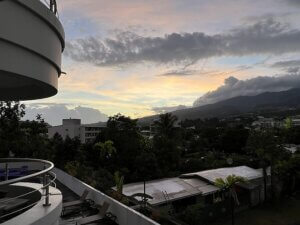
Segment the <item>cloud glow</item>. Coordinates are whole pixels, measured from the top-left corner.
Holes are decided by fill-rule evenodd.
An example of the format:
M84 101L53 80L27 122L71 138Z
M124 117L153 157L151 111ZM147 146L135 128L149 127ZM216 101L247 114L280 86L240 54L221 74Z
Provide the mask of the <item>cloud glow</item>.
M300 25L299 0L278 1L268 0L261 1L253 0L228 0L225 5L223 0L200 1L162 0L158 2L154 0L118 0L114 1L96 0L59 0L59 13L66 32L67 47L63 59L63 69L68 74L59 78L59 92L57 96L40 101L32 101L27 103L34 113L39 113L39 109L33 104L68 104L66 112L80 106L98 111L103 114L110 116L120 112L134 118L172 110L181 105L190 106L199 104L210 103L240 94L253 94L269 90L280 90L284 87L273 88L269 85L258 87L257 82L273 84L278 80L282 81L292 75L297 81L300 70ZM241 92L242 86L246 91ZM96 123L98 117L94 115Z

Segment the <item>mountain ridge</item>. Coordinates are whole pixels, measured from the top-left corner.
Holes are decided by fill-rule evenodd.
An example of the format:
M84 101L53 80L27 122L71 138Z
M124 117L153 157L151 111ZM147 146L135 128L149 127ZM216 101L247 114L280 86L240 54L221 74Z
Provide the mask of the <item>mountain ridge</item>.
M262 110L273 110L283 108L296 107L300 107L300 88L294 88L285 91L275 92L266 92L253 96L239 96L224 100L211 104L184 109L178 110L171 112L173 114L177 116L181 120L187 119L191 119L219 117L219 118L246 113L255 112ZM139 123L149 123L153 120L157 118L159 114L151 116L145 117L139 119Z

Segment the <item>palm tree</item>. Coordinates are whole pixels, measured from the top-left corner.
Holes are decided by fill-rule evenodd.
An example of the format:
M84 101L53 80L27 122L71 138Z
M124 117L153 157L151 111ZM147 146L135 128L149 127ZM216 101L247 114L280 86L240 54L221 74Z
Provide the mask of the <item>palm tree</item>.
M109 140L107 141L103 142L105 143L99 142L94 145L94 148L98 150L99 152L100 150L100 158L105 159L111 158L113 154L117 152L116 148L112 145L114 145L113 141Z
M159 120L157 120L153 123L155 124L158 130L160 135L164 135L170 137L172 135L174 128L175 122L179 119L174 115L171 114L171 113L167 113L159 116Z
M264 201L267 201L268 197L267 188L267 178L268 180L267 168L271 165L270 158L271 158L269 153L267 149L261 148L257 148L255 152L256 154L260 160L260 164L262 167L263 174L264 190Z
M121 176L119 172L117 170L114 174L114 178L116 186L116 190L118 194L119 193L121 196L123 192L124 176Z
M248 139L246 148L247 148L249 153L253 155L259 159L260 163L261 166L263 170L264 190L264 198L265 202L268 198L267 191L267 168L270 167L271 169L271 175L270 173L271 179L271 187L273 187L272 182L272 177L274 166L276 163L281 157L284 152L281 145L280 144L279 140L275 137L275 134L271 131L261 131L259 132L255 131L250 134L250 135Z
M230 175L226 177L225 180L222 178L217 178L215 181L215 186L219 187L221 190L225 191L229 191L230 195L231 211L232 221L232 225L236 224L235 223L234 213L235 209L235 204L239 205L239 203L236 191L235 192L235 187L237 183L245 183L246 181L247 180L243 177L234 175Z

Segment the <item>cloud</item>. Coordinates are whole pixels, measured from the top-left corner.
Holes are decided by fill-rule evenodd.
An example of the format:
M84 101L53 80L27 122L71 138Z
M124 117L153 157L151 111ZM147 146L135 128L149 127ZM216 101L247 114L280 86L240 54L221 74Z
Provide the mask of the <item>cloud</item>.
M287 0L287 2L295 6L300 6L300 0Z
M291 74L300 74L300 67L289 67L289 69L288 67L286 71Z
M238 96L251 96L270 91L272 92L288 90L288 89L300 87L300 74L293 74L289 75L274 77L260 76L255 78L244 80L240 80L234 77L229 77L224 81L224 85L220 86L216 90L208 92L196 100L193 105L198 106L215 103L223 100Z
M187 106L181 105L177 105L179 106L163 107L153 107L152 110L153 111L157 114L162 114L174 111L188 108Z
M286 72L290 74L300 74L300 60L290 60L288 61L280 61L275 63L271 65L271 67L278 68L279 68Z
M272 54L276 55L280 54L300 51L300 30L292 29L286 24L278 22L271 18L268 18L247 26L243 26L233 29L228 32L214 35L208 35L204 33L197 32L191 33L176 33L168 34L163 37L146 37L140 36L131 32L122 32L118 34L113 38L102 39L94 37L79 39L67 42L66 47L65 55L76 61L84 62L88 62L98 66L119 66L138 63L148 62L158 64L191 64L196 62L201 59L222 56L239 56L257 54Z
M161 76L188 76L195 75L200 73L203 74L200 70L186 70L182 69L184 70L171 70L161 74L158 75ZM205 74L208 73L212 73L210 72L206 72Z
M83 124L93 123L103 121L107 121L108 116L104 114L98 110L93 108L78 106L72 109L67 108L67 104L58 104L52 103L48 104L38 103L27 105L26 110L26 114L24 118L26 120L34 120L37 114L41 114L44 119L48 123L52 125L59 125L62 123L62 119L71 118L76 118L81 119Z
M235 68L230 71L214 70L203 70L203 68L198 70L195 69L195 70L184 69L172 70L166 72L158 75L159 76L172 77L170 76L177 77L181 77L179 76L185 77L183 76L204 75L202 76L209 75L213 75L217 76L221 75L232 74L238 73L238 72L251 69L254 66L246 65L242 65Z
M276 68L289 67L295 67L300 66L300 60L290 60L288 61L280 61L273 64L271 66Z

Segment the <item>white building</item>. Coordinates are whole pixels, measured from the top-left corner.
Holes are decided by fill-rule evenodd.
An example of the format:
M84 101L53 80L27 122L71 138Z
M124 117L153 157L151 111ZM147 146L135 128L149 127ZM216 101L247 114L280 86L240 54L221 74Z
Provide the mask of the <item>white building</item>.
M282 128L284 125L285 124L281 121L276 120L272 118L270 118L258 117L258 120L254 121L252 124L253 127L259 129L277 128Z
M290 144L285 144L284 147L284 149L292 153L293 155L299 148L300 150L300 145Z
M62 124L62 125L50 127L48 129L48 134L49 138L52 138L55 134L56 133L60 134L63 138L64 139L68 136L71 138L79 137L81 142L82 143L86 143L91 141L95 139L100 132L106 127L106 123L100 123L102 122L90 124L81 124L81 120L79 119L73 119L69 118L71 119L63 119Z
M80 139L82 143L86 143L91 141L95 139L100 132L105 128L106 128L106 122L98 122L100 123L96 123L81 125L80 130Z
M292 118L292 122L291 120L292 124L292 126L297 127L295 126L300 126L300 118Z

